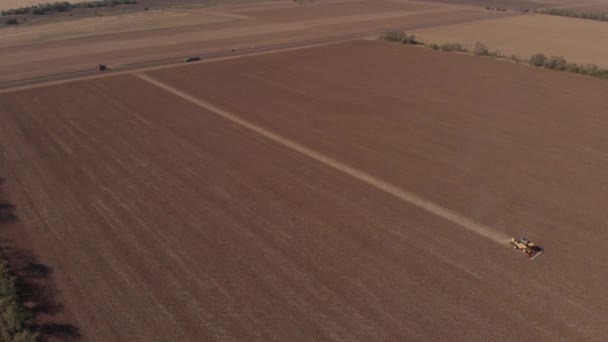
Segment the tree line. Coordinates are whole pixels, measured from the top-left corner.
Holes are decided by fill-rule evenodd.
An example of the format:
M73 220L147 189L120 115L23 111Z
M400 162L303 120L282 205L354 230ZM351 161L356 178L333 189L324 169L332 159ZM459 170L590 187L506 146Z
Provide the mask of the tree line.
M40 336L34 329L34 315L32 311L25 307L18 289L18 283L19 279L10 271L8 261L0 248L0 339L3 341L11 341L34 342L39 340Z
M530 65L554 70L571 72L604 79L608 79L608 69L601 68L594 64L586 64L586 65L568 62L564 57L558 56L554 56L548 57L541 53L539 53L532 56L529 60Z
M97 1L85 2L71 3L66 1L50 3L41 3L36 5L5 10L0 11L1 16L14 15L32 14L35 15L43 15L50 12L64 12L69 11L75 8L85 8L108 7L127 4L137 4L137 0L99 0Z

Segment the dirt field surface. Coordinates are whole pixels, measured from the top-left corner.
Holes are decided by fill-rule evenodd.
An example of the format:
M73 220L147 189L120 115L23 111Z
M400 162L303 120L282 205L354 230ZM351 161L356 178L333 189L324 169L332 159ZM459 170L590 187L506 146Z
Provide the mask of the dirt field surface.
M34 78L46 75L79 72L92 72L98 63L108 64L113 71L126 65L186 56L194 54L203 54L294 42L308 42L329 37L339 37L343 35L378 35L386 30L423 28L486 19L505 14L494 14L484 10L461 6L364 0L360 1L335 1L307 3L300 5L292 1L238 5L208 8L188 6L166 10L167 18L153 17L153 13L144 15L138 14L143 19L132 24L128 19L130 15L67 22L59 26L55 25L55 38L96 34L119 28L120 20L128 21L128 30L158 27L153 30L102 35L16 46L18 42L46 40L52 32L50 26L41 31L38 27L23 27L4 31L7 35L0 35L0 82L4 85L8 82ZM198 24L185 27L162 28L161 26L177 22L169 16L178 14L186 16L191 22L185 20L180 24L195 23L198 19Z
M569 62L596 64L608 68L608 45L599 43L608 41L608 23L596 21L547 15L529 14L521 16L501 18L473 23L465 23L435 28L422 29L415 31L416 36L424 41L440 43L449 42L460 42L472 47L476 41L484 42L492 49L499 50L507 56L514 54L523 58L527 58L536 53L543 53L549 55L564 56Z
M575 341L603 341L608 334L605 242L608 217L604 207L608 173L606 81L380 41L356 41L348 43L90 80L0 94L0 176L6 179L4 189L15 206L21 225L5 227L0 236L37 256L52 272L64 309L48 319L75 324L85 340L105 341L194 340L264 340ZM525 235L547 250L532 262L503 241L510 235Z

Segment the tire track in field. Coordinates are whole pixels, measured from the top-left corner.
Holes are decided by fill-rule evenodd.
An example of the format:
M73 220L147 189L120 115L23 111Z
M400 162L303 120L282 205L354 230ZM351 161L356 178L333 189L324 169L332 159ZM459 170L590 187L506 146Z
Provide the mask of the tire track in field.
M281 145L306 156L334 169L361 181L371 186L394 196L405 202L456 224L470 231L499 244L508 246L510 237L504 233L470 219L440 205L427 200L411 192L407 191L336 160L328 156L307 147L228 112L190 94L142 73L134 73L135 76L180 98L196 105L240 126L256 133Z

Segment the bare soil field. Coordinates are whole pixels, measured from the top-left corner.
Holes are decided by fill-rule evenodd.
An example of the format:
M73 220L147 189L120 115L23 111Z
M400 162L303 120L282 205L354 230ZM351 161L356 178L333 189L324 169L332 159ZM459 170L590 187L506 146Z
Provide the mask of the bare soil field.
M548 15L530 14L526 15L504 18L425 29L415 31L416 36L424 41L440 43L449 42L460 42L470 47L477 41L485 43L492 49L499 50L506 55L516 55L523 58L527 58L536 53L542 53L549 55L564 56L569 62L597 64L604 67L608 67L608 45L600 43L608 40L608 23L596 21Z
M198 7L167 10L166 13L186 13L193 23L199 20L199 25L183 27L159 28L168 23L176 23L169 17L157 17L157 23L146 16L139 22L141 28L152 28L156 25L157 29L137 32L126 32L24 45L15 45L27 34L30 41L48 38L50 28L31 32L24 27L0 37L0 82L7 82L56 73L92 71L98 63L108 64L114 70L128 64L223 51L248 49L252 47L306 41L355 33L364 35L374 31L376 36L387 29L412 29L481 20L498 16L485 10L450 6L392 3L388 1L377 1L365 0L359 1L316 3L300 5L291 1L282 1L272 6L264 3L205 8ZM91 21L86 25L75 22L66 23L61 29L60 36L88 35L97 30L110 29L124 20L127 29L131 29L130 16L118 16L103 27ZM324 16L327 10L334 16Z
M202 340L265 340L574 341L602 341L608 333L605 248L607 215L604 206L608 175L607 81L380 41L356 41L336 45L148 71L143 74L113 76L0 94L0 173L21 225L5 227L0 236L33 253L52 270L64 309L56 318L76 325L85 340ZM534 261L470 228L474 222L500 236L525 235L547 250ZM409 199L395 195L400 191L412 194Z

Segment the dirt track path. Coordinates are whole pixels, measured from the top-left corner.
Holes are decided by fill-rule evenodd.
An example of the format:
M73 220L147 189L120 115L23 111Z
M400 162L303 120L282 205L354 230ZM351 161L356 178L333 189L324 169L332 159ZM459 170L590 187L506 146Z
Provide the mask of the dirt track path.
M366 173L351 167L325 155L252 123L178 89L144 74L140 73L136 76L177 96L221 117L263 136L271 140L341 172L398 198L406 202L447 220L503 246L509 246L509 236L503 233L481 224L441 206L422 198L415 194L397 187Z

